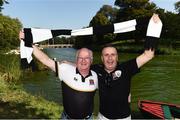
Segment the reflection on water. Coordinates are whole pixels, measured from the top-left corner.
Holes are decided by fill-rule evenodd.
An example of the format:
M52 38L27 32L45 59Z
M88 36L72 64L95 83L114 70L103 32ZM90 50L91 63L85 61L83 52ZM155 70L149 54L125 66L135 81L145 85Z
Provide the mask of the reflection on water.
M138 111L137 104L138 100L143 99L151 100L168 102L178 104L180 104L180 78L179 80L180 74L180 56L156 56L153 60L141 68L141 72L134 77L133 78L131 85L132 103L131 102L132 110L134 111ZM61 104L62 103L61 88L60 82L58 78L56 78L54 72L50 71L40 71L42 72L31 73L24 82L24 86L26 90L34 94L44 96L46 99L51 100L57 102ZM76 50L71 48L66 48L54 49L50 48L52 49L46 49L45 52L52 58L56 58L59 60L67 60L74 61L75 59L75 54ZM136 55L127 54L123 54L121 55L120 56L120 60L123 61L132 58ZM94 107L96 109L98 105Z

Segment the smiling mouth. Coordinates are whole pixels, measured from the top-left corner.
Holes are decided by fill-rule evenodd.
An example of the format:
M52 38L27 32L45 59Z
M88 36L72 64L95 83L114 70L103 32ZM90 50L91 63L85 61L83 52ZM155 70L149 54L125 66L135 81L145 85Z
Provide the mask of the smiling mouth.
M107 62L107 64L111 65L115 62Z
M86 66L88 64L81 64L82 66Z

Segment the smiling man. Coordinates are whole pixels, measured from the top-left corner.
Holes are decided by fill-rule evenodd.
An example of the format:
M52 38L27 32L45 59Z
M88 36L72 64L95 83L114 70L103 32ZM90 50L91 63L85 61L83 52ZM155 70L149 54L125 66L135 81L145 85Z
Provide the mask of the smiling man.
M56 73L56 74L59 78L61 82L62 89L63 103L64 110L61 115L61 119L92 119L93 117L93 112L94 98L95 92L98 86L97 79L97 74L93 71L90 68L91 65L93 60L93 52L90 50L86 48L82 48L77 51L76 56L76 65L73 65L56 61L50 58L36 46L32 44L33 50L33 55L43 64L47 66ZM19 36L20 40L24 40L24 32L20 30Z
M120 64L119 65L118 58L118 53L116 48L111 45L106 45L102 50L101 59L103 64L97 64L92 66L92 69L97 73L98 77L98 81L99 97L100 101L98 119L131 119L131 113L129 101L131 78L140 71L140 67L141 67L146 63L151 60L154 56L155 49L157 45L157 38L159 38L161 33L162 25L161 21L157 14L154 14L151 18L148 26L146 39L145 44L145 49L143 53L137 57L133 59Z

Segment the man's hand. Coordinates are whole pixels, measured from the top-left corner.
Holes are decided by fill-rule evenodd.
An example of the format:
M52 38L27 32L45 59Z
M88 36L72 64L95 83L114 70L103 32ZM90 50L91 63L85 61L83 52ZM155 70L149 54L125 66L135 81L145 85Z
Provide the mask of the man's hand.
M158 15L159 14L155 14L155 12L152 17L154 23L159 23L157 22L161 21Z
M155 38L159 38L161 33L162 27L162 23L158 15L159 14L153 14L153 15L150 20L148 25L147 32L146 36L155 37Z

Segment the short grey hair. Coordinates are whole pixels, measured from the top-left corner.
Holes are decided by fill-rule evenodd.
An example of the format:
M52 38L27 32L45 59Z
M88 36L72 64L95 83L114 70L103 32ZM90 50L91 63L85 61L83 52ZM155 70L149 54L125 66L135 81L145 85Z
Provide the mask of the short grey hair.
M90 53L89 54L92 62L93 58L93 54L92 50L91 50L87 48L82 48L78 50L77 49L76 56L76 61L78 57L81 50L86 50Z

